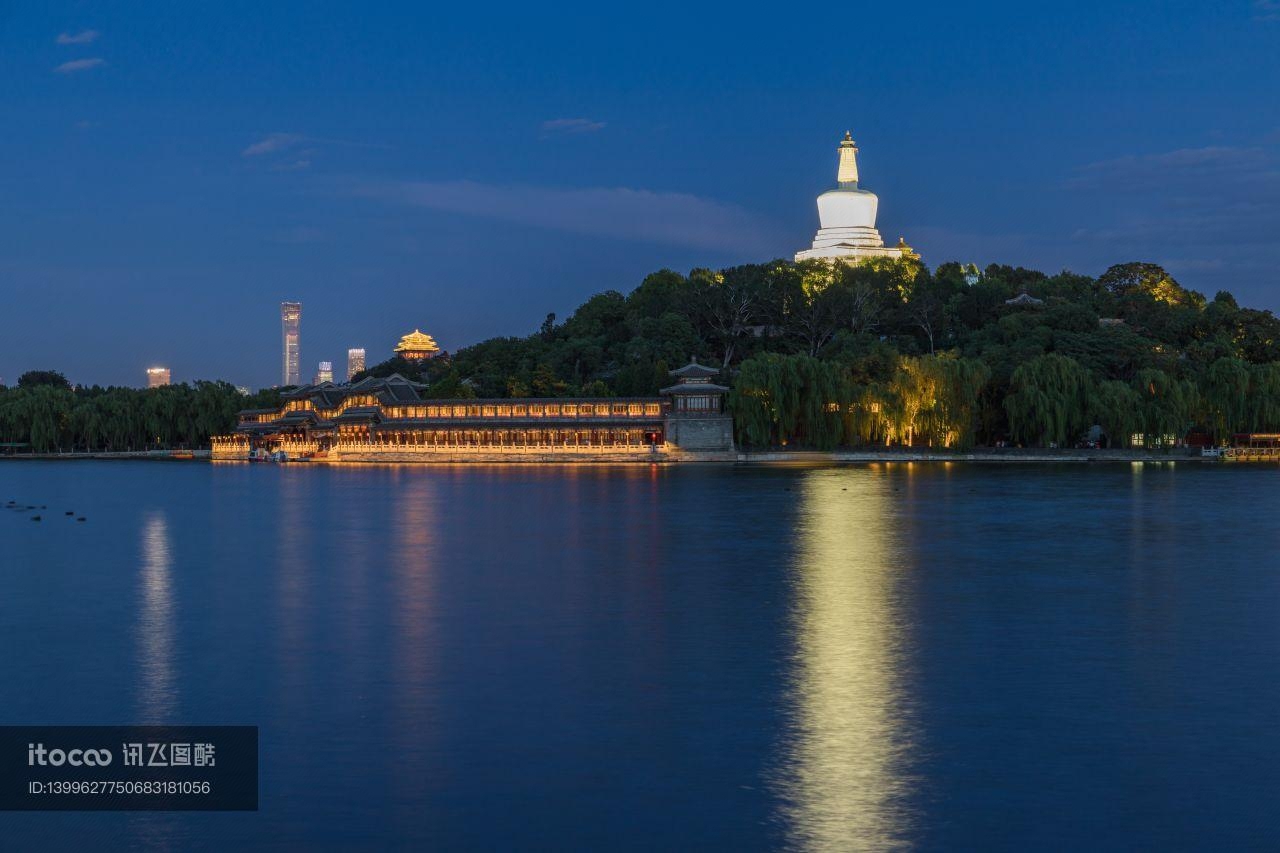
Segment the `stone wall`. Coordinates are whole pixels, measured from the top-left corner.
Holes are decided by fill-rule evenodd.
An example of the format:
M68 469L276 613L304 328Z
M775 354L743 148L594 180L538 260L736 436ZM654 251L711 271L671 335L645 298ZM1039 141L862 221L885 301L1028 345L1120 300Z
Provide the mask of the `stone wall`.
M670 416L666 419L666 435L667 441L685 451L699 451L728 452L733 450L732 419L726 415L704 417Z

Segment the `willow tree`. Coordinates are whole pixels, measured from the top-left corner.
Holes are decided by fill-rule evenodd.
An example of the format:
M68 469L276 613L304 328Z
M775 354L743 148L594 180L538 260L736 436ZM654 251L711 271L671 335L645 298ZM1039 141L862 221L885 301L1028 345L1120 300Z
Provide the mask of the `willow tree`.
M1202 376L1199 385L1203 416L1219 442L1224 441L1234 432L1248 429L1250 418L1250 402L1248 398L1251 378L1249 367L1244 361L1232 358L1219 358L1212 363Z
M844 427L845 438L849 443L864 444L890 444L897 429L893 414L901 407L896 383L871 382L865 385L855 386L850 389L850 404L845 408Z
M922 442L931 447L970 447L973 442L979 396L990 376L990 369L982 362L945 354L903 358L899 360L891 380L884 383L871 383L852 389L845 431L848 438L867 443L901 444L910 445Z
M842 412L848 407L850 396L844 373L840 367L803 354L785 356L774 353L767 353L743 361L728 402L741 443L751 446L765 446L796 443L826 449L836 446L843 437Z
M1198 395L1193 383L1156 369L1144 369L1136 375L1134 383L1139 399L1138 413L1145 445L1149 447L1160 445L1168 437L1177 438L1184 434L1193 419Z
M941 356L932 359L940 376L938 399L940 420L943 431L943 446L967 449L973 447L980 396L991 376L991 369L981 360Z
M1107 438L1108 446L1127 445L1131 436L1142 429L1142 420L1140 412L1141 400L1137 391L1127 383L1117 380L1109 380L1094 384L1089 395L1090 419L1098 424Z
M1073 359L1049 352L1034 358L1015 369L1011 378L1010 392L1004 402L1014 436L1025 443L1045 445L1062 445L1068 443L1089 426L1089 395L1091 380L1089 372Z
M1280 362L1250 365L1249 415L1250 429L1254 432L1272 432L1280 430Z

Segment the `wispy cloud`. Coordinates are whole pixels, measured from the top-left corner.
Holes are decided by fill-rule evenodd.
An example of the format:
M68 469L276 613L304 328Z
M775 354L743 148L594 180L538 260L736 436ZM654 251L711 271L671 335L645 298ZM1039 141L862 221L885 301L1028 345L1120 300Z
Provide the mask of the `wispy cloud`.
M689 194L626 188L564 188L521 185L495 185L466 181L443 182L397 182L365 183L355 188L356 195L423 208L553 229L566 232L716 250L749 251L764 257L780 243L780 233L772 223L737 206Z
M1254 20L1275 21L1280 21L1280 0L1254 0Z
M60 45L82 45L89 44L97 40L101 34L98 31L90 29L86 29L75 33L64 32L59 34L56 39L56 43Z
M541 122L540 128L541 134L544 137L574 135L598 132L606 126L606 122L593 120L589 118L559 118Z
M1096 199L1094 220L1072 234L1075 241L1096 246L1111 256L1125 255L1161 258L1171 270L1206 276L1210 287L1231 283L1232 276L1248 277L1259 265L1280 261L1274 234L1280 233L1280 149L1267 144L1189 148L1119 158L1083 165L1067 185Z
M89 70L106 64L104 59L95 57L74 60L66 62L54 68L54 73L65 74L71 74Z
M312 159L317 153L315 149L306 149L296 152L289 151L289 156L280 158L278 162L273 163L271 168L276 171L299 171L309 169L313 163Z
M305 137L299 134L277 132L268 134L257 142L251 144L242 151L242 156L248 158L284 151L293 147L302 142Z
M1067 183L1081 187L1106 187L1110 189L1137 190L1177 187L1178 183L1200 183L1218 181L1251 182L1269 174L1274 177L1276 165L1274 152L1259 146L1209 146L1197 148L1186 148L1151 154L1133 155L1082 165Z

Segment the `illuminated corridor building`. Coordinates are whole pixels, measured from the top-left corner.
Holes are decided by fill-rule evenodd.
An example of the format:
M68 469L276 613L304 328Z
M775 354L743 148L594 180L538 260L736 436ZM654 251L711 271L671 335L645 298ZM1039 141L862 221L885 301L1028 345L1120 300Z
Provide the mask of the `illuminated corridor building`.
M732 452L731 418L723 411L726 388L708 381L717 371L694 363L671 374L680 380L657 397L434 399L422 396L427 387L398 375L365 379L352 385L316 384L286 394L281 408L242 411L235 434L213 438L213 456L217 459L239 459L281 453L292 459L311 458L339 461L459 461L466 458L511 460L523 454L545 458L661 459L682 452Z

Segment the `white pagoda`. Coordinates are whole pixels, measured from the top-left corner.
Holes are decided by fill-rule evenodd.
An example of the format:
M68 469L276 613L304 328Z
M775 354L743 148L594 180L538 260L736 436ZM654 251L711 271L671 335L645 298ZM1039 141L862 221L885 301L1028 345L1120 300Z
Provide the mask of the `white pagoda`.
M839 147L839 162L836 188L824 192L817 198L820 226L811 248L796 253L795 260L822 259L855 263L871 258L917 258L916 253L900 237L897 247L886 247L875 225L879 198L872 192L859 188L856 156L858 149L851 135L847 132Z

